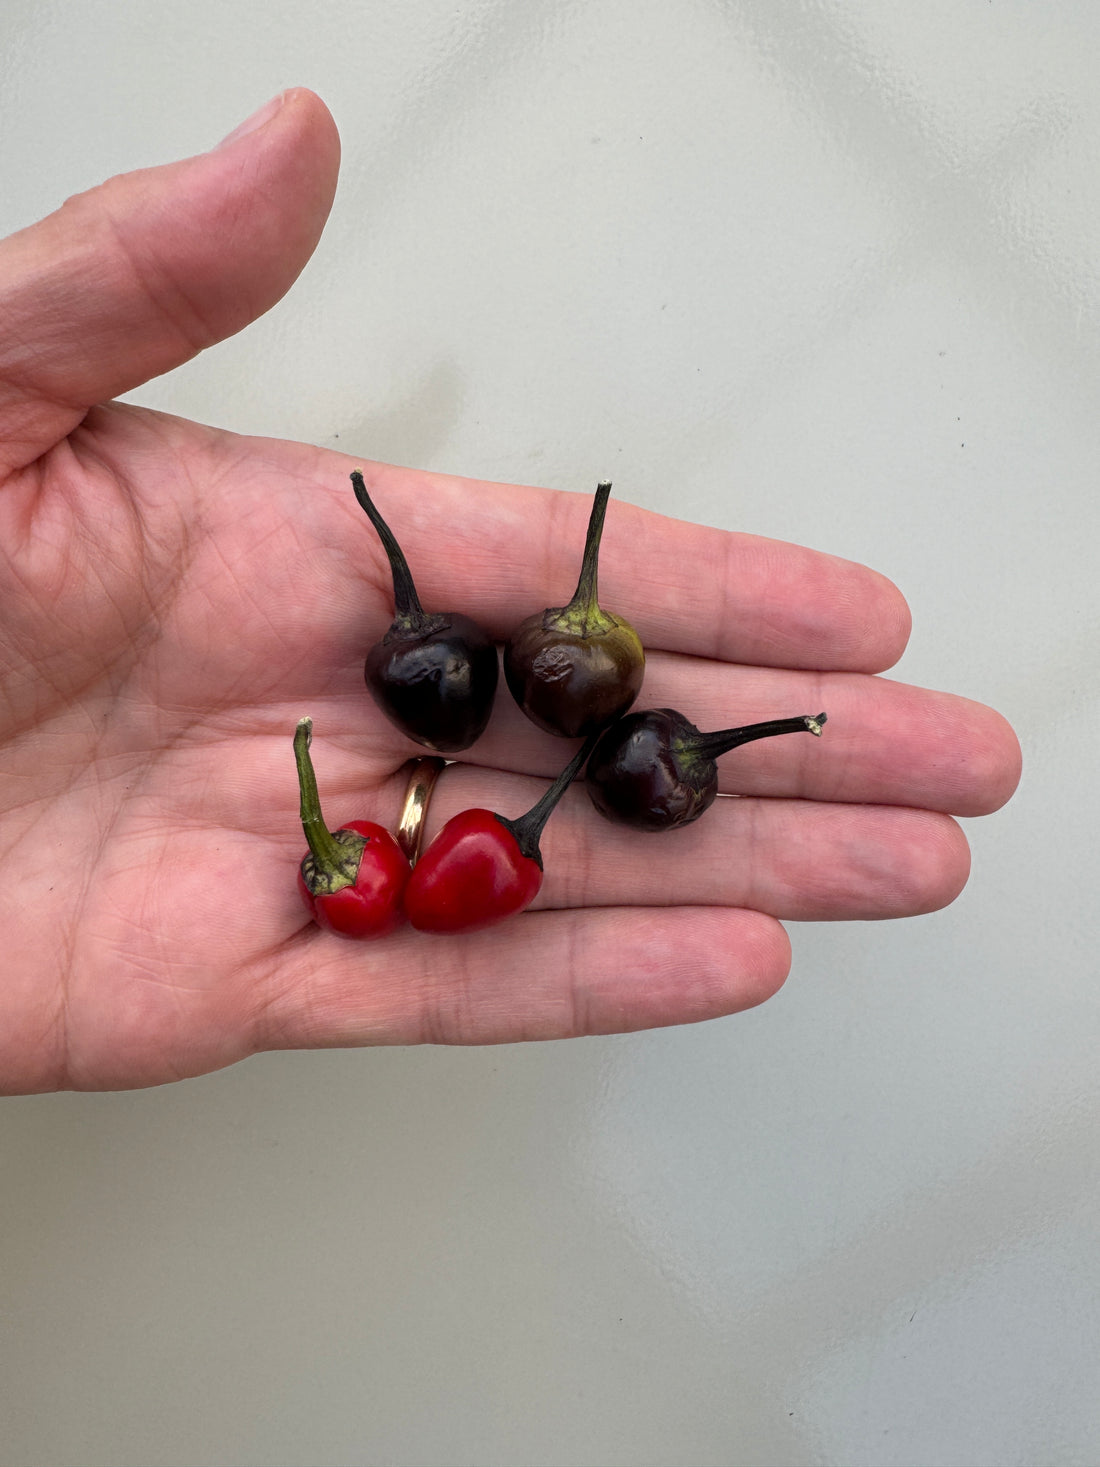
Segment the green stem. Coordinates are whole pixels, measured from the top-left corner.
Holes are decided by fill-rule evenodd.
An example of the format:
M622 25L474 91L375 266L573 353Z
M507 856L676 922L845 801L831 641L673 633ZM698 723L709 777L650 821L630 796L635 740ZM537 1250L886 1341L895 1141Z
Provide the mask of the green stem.
M297 725L293 740L300 790L300 817L308 846L319 867L328 873L342 872L347 864L347 851L342 849L323 820L315 774L309 750L312 738L312 720L305 716Z
M598 613L598 558L608 500L612 486L610 481L602 481L597 485L587 531L581 572L574 595L565 610L569 612L582 612L586 617Z
M550 815L569 786L574 780L589 757L602 730L589 737L536 804L524 815L515 820L510 820L497 814L496 818L511 832L524 856L535 861L542 869L542 860L539 848L539 839Z
M415 627L424 620L424 612L418 597L406 559L390 529L379 513L368 493L361 470L354 470L350 475L356 499L367 515L379 536L390 564L393 581L396 619Z
M715 759L735 747L754 740L789 733L807 731L819 737L827 717L824 712L814 716L799 716L786 719L761 722L745 726L702 734L685 742L692 753L705 758Z

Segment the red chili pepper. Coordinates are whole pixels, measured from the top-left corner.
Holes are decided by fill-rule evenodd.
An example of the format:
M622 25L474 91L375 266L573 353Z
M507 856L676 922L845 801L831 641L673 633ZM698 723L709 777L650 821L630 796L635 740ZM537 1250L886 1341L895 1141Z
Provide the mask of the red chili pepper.
M538 839L553 809L580 770L596 741L591 737L531 810L515 821L485 809L469 809L453 817L441 829L417 863L405 893L405 908L411 925L422 931L441 933L469 932L490 926L528 907L541 887L544 869Z
M360 939L383 937L393 932L404 920L403 898L411 867L393 836L382 826L366 820L355 820L331 833L322 818L315 775L309 751L312 735L312 720L304 717L297 726L293 741L300 788L302 826L310 849L299 866L298 888L309 911L317 924L341 936Z

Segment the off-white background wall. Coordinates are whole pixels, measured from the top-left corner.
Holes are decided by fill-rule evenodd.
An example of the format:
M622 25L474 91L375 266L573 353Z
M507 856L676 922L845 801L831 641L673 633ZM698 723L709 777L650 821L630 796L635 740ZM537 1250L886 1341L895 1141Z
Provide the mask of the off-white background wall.
M622 1464L1089 1465L1100 1461L1096 850L1100 620L1098 442L1100 11L1091 0L606 0L362 0L304 6L297 0L6 0L0 14L0 224L7 233L111 173L203 150L282 87L312 85L332 107L345 142L342 184L322 246L288 299L252 330L135 395L139 401L244 431L281 434L438 470L587 490L606 473L622 498L698 520L811 544L884 570L910 598L915 634L896 676L986 700L1013 720L1026 749L1023 787L1001 814L969 824L975 864L967 892L944 913L881 925L794 926L794 973L779 997L750 1014L694 1028L547 1046L269 1055L208 1078L149 1092L28 1098L0 1103L0 1463L54 1464Z

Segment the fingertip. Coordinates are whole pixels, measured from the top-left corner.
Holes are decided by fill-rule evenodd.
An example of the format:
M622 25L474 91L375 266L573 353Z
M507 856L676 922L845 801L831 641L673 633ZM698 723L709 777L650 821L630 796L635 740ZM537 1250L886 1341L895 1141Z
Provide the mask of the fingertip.
M335 122L327 106L317 94L305 87L292 87L277 94L259 107L217 143L212 152L224 151L250 138L254 142L259 141L258 134L276 120L282 128L297 127L317 133L319 141L326 134L329 145L334 142L339 146L339 137Z
M968 839L963 829L952 816L938 812L910 810L890 812L894 823L900 815L908 824L904 843L893 847L894 859L884 850L878 869L878 903L866 911L867 918L928 915L948 907L961 895L971 875L972 855Z
M892 668L904 655L912 630L912 611L900 588L886 575L862 563L797 547L805 577L805 594L792 610L797 618L801 606L802 623L795 632L803 651L801 657L787 656L786 665L876 674Z
M0 244L0 292L8 326L0 351L0 468L21 468L71 431L91 406L118 396L187 361L199 351L238 332L273 306L288 291L316 248L334 199L340 158L339 134L325 103L307 88L292 88L254 115L226 146L180 161L116 176L68 201L54 214Z
M282 102L274 120L292 156L299 160L307 177L313 180L320 194L330 206L335 191L341 156L341 140L335 118L319 95L305 87L294 87L282 94Z
M1013 727L1003 715L990 708L984 708L981 728L976 739L975 758L981 766L977 783L985 794L981 807L974 813L989 814L1002 808L1011 798L1019 786L1023 768L1023 753L1020 741Z
M295 279L317 244L335 196L341 153L340 136L334 119L324 101L309 88L293 87L271 99L224 138L214 149L193 159L198 187L208 169L221 187L203 188L203 194L220 216L210 222L230 240L238 239L256 259L258 292L264 292L251 307L249 320L276 301Z
M1004 716L986 705L955 695L952 699L965 734L965 742L958 740L957 747L965 752L955 755L956 768L950 771L955 786L954 797L944 808L958 816L973 817L991 814L1002 808L1016 791L1022 774L1022 749L1014 729Z
M739 1001L731 1013L759 1006L773 997L782 988L790 974L793 955L792 945L787 931L779 921L772 917L754 910L742 909L728 915L737 919L737 933L743 965L739 971L737 986Z
M608 934L615 945L588 976L582 1008L586 1021L580 1033L607 1033L708 1021L759 1006L779 991L789 974L793 955L789 938L781 923L767 914L745 908L697 907L672 909L642 908L634 910L628 934L616 923ZM590 915L589 928L598 932L596 913Z
M885 575L868 567L862 567L870 581L872 608L869 616L874 642L868 649L866 672L879 673L894 667L905 653L911 636L913 621L911 608L899 587Z

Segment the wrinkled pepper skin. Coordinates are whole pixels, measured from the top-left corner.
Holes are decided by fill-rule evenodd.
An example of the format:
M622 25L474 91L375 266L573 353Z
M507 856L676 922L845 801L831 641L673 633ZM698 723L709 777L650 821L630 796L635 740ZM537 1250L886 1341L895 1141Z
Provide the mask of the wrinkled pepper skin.
M543 877L542 862L524 854L508 826L491 811L476 808L463 811L448 821L417 862L405 892L405 910L411 925L421 931L436 933L472 932L489 927L527 908L541 889Z
M608 726L627 711L638 696L644 677L644 652L636 631L622 619L603 612L605 626L593 633L574 632L561 623L565 609L554 609L526 618L513 633L505 650L504 667L506 681L515 701L530 720L546 732L566 738L586 737Z
M586 785L595 808L609 820L640 830L652 832L675 829L696 821L713 802L718 792L718 771L714 761L685 758L681 747L684 734L695 729L673 709L662 708L628 714L605 732L596 746L586 772Z
M580 575L574 595L566 606L550 607L523 620L505 645L504 674L513 699L530 720L545 731L565 738L590 737L625 713L638 696L644 675L645 655L639 635L626 619L602 609L598 599L598 558L611 482L604 480L598 484L590 515Z
M629 713L600 735L590 758L585 776L589 795L596 809L608 819L649 833L678 829L695 821L716 801L719 785L717 758L748 742L789 733L808 732L819 738L828 715L802 715L705 733L674 709L659 708Z
M396 728L426 748L442 755L466 750L482 735L490 718L498 682L499 662L496 646L476 623L458 612L424 618L412 628L396 622L366 656L364 671L366 685L379 708Z
M410 864L393 836L382 826L366 820L355 820L332 834L339 844L353 847L357 842L346 837L357 837L363 841L362 853L353 884L339 886L334 890L324 889L330 884L318 870L315 859L307 853L298 869L298 888L306 908L319 926L340 936L355 939L373 939L389 936L404 922L404 896L411 872Z

